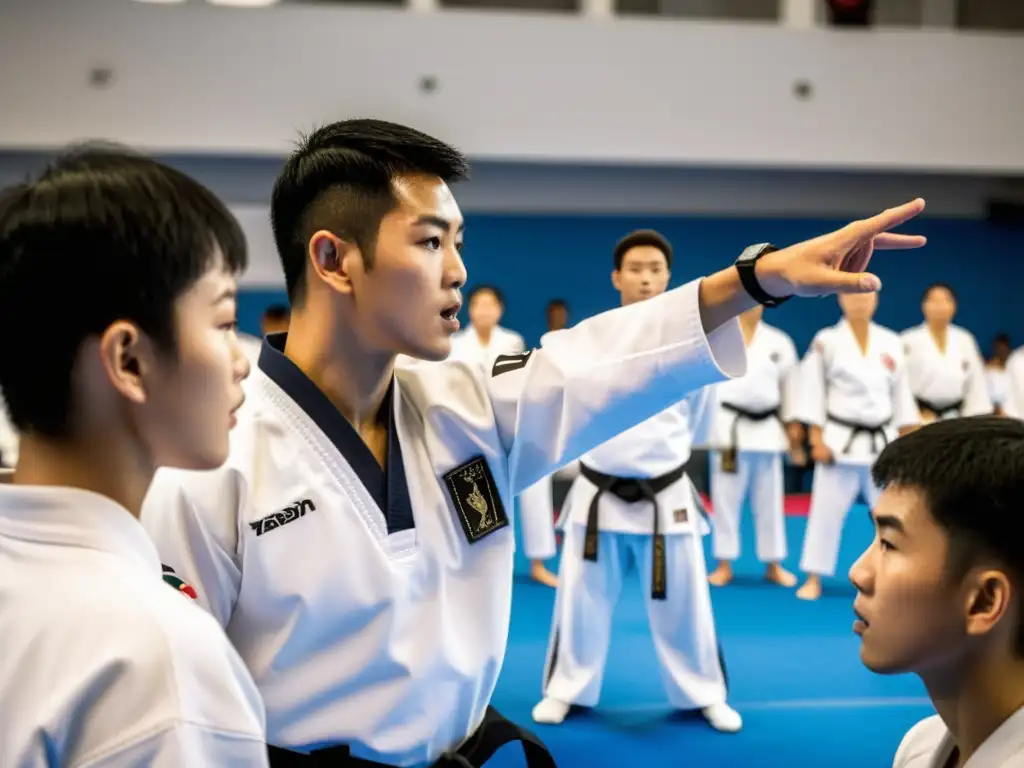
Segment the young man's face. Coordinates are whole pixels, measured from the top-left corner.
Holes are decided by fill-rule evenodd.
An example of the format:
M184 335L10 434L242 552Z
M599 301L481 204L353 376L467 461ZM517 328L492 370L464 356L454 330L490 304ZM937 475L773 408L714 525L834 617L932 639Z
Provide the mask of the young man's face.
M670 277L666 256L661 250L653 246L637 246L628 250L623 256L621 268L612 272L612 281L615 288L620 292L624 306L664 293L667 288Z
M838 299L843 315L848 321L861 322L870 321L874 316L878 302L877 292L858 294L841 294Z
M922 304L922 312L927 323L943 325L950 323L955 315L956 309L956 302L949 290L943 287L934 287L929 291Z
M493 292L484 288L474 293L468 308L470 321L474 328L480 331L488 332L494 329L500 321L503 313L503 308L500 302Z
M954 663L970 649L965 624L965 591L960 581L951 576L948 569L949 538L944 529L935 522L925 504L924 496L913 488L890 488L882 493L872 514L876 529L875 539L852 567L849 576L858 592L854 605L855 614L863 620L854 627L861 637L861 659L868 668L878 673L925 672Z
M229 431L234 424L236 411L243 401L241 382L249 374L249 365L238 342L235 329L236 309L236 285L233 277L218 267L208 272L177 300L176 308L177 352L169 354L161 360L146 385L148 397L144 406L141 428L157 465L199 470L218 468L228 457Z
M371 348L391 354L403 354L422 359L439 360L446 358L451 349L451 335L460 328L456 317L461 301L460 288L466 282L466 270L460 254L463 240L463 216L449 188L440 178L416 175L397 178L393 184L398 205L382 219L370 268L356 266L352 275L352 289L361 336Z
M566 307L561 304L556 304L549 307L548 312L548 331L555 331L565 329L568 323L568 312Z

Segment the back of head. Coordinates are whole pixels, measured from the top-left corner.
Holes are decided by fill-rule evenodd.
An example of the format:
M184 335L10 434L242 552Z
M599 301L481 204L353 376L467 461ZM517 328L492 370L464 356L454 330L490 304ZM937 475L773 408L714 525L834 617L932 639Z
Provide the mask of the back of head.
M995 559L1006 569L1019 590L1024 586L1024 497L1024 422L996 416L977 416L936 422L900 438L882 452L872 469L874 480L882 488L890 487L912 489L921 494L931 516L948 535L950 546L949 568L954 578L959 578L980 561Z
M275 239L285 275L288 294L293 307L300 305L304 295L309 242L313 234L323 229L358 245L367 261L371 261L380 221L396 204L392 181L399 176L416 174L437 177L449 184L468 177L469 167L464 156L451 146L411 128L381 120L357 119L334 123L312 132L288 159L274 186L271 216Z
M58 158L36 181L11 187L0 193L0 326L8 332L0 362L0 384L13 422L19 430L58 438L70 435L73 371L80 347L87 338L100 335L116 320L130 321L167 351L175 348L175 300L211 269L222 255L225 269L236 273L246 266L245 239L236 221L211 192L180 172L117 146L85 146Z

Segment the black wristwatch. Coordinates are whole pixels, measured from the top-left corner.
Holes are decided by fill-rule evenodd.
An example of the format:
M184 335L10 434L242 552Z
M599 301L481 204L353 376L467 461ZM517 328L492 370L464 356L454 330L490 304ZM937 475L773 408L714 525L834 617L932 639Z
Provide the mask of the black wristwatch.
M779 249L769 243L762 243L749 246L744 250L735 263L742 285L749 295L765 307L777 307L792 297L774 297L765 292L758 280L756 274L756 264L760 258Z

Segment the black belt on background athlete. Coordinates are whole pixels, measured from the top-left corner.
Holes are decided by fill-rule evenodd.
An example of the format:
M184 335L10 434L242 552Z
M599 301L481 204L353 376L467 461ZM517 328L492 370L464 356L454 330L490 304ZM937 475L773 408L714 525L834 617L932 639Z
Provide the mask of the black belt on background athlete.
M646 500L651 502L654 510L652 566L652 599L666 600L666 556L664 536L660 530L660 520L657 494L685 477L685 465L656 478L623 478L607 475L588 467L580 462L580 473L597 488L589 508L584 546L584 559L593 562L597 562L599 533L598 519L600 498L608 491L628 504Z
M738 430L740 421L762 422L772 418L776 419L781 426L782 423L779 407L765 411L750 411L728 403L720 402L721 409L731 413L736 416L732 424L730 432L730 445L720 451L722 470L733 474L737 469L737 454L739 446L738 435Z
M827 421L849 428L851 432L850 436L842 451L843 455L849 453L853 443L859 434L871 437L873 451L879 452L877 444L878 438L881 438L883 450L888 444L888 436L886 431L889 421L874 425L870 425L838 418L831 414L827 414Z
M950 415L957 417L961 415L963 404L962 399L942 407L937 406L937 405L922 398L915 398L919 410L926 410L932 412L935 416L937 420L941 420Z
M492 707L488 707L481 725L459 749L445 755L432 764L432 768L482 768L501 747L515 741L521 742L525 754L527 768L557 768L549 751L536 735L506 719ZM353 757L347 744L316 750L308 755L273 746L268 747L270 768L389 768L385 764Z

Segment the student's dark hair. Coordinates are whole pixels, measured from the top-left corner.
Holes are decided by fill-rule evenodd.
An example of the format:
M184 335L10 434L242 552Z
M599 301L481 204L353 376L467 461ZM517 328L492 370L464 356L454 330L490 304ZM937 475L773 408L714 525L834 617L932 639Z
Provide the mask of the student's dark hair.
M468 178L469 168L467 160L459 151L439 140L411 128L381 120L353 119L334 123L318 129L304 138L297 149L288 159L275 184L272 195L271 218L276 244L283 267L289 298L293 306L300 304L304 296L305 277L309 239L322 228L359 246L368 267L372 265L374 249L381 219L397 205L392 182L397 175L422 174L439 177L448 184Z
M559 298L553 298L548 302L547 306L547 310L549 311L556 308L563 308L568 310L568 305L565 299Z
M264 319L274 321L282 321L289 318L291 310L287 305L276 303L270 305L264 310L263 317Z
M664 254L666 261L666 266L670 269L672 265L673 252L671 244L664 236L653 230L646 229L635 231L627 235L618 242L613 253L613 261L615 270L620 270L626 253L633 248L644 246L655 247Z
M0 386L12 421L19 430L59 439L71 435L74 367L81 345L87 338L100 335L116 320L130 320L169 354L176 349L175 302L215 265L219 248L225 269L236 273L245 269L247 258L244 235L230 212L210 191L181 172L116 145L87 144L74 148L51 163L37 179L0 191L0 327L7 331L0 360Z
M495 286L488 284L481 284L474 287L468 294L468 303L471 303L474 297L481 293L490 293L503 309L505 306L505 298L501 290Z
M994 557L1006 567L1018 592L1018 604L1024 609L1020 596L1024 586L1024 421L996 416L979 416L935 422L896 440L883 451L873 466L872 474L877 486L914 489L921 494L933 518L948 533L950 544L949 573L959 579L982 557ZM1018 633L1017 652L1024 657L1024 627Z
M1000 332L995 335L994 339L994 343L1002 343L1010 346L1010 335L1004 332Z
M928 299L932 291L937 290L944 290L948 292L953 300L957 302L957 295L953 288L948 284L944 282L934 282L925 289L922 295L922 302Z

